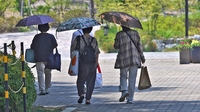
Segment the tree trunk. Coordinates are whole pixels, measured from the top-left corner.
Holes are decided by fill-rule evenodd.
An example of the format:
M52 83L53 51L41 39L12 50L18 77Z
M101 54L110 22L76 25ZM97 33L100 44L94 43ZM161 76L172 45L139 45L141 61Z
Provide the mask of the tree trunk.
M20 16L24 17L23 16L23 0L21 0L20 7Z
M30 11L30 15L33 15L30 3L30 0L28 0L28 6Z
M94 0L90 0L90 12L91 18L94 18L94 13L95 15L94 10Z

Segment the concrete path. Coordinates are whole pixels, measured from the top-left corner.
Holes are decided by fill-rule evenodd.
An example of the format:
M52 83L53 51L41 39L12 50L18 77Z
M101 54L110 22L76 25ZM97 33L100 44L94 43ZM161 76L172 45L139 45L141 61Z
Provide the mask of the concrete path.
M92 105L77 104L77 98L78 100L76 85L76 77L68 76L67 72L69 61L64 61L62 68L62 72L54 71L53 79L52 81L53 85L51 89L51 94L43 96L39 96L34 104L38 106L57 107L64 107L67 109L62 112L200 112L200 87L199 64L186 64L180 65L178 58L178 52L170 52L168 53L144 53L147 59L146 64L148 68L149 73L152 84L152 87L146 90L138 90L136 86L136 89L134 103L132 104L126 104L126 102L118 102L119 98L121 94L118 90L119 80L119 70L113 69L116 54L101 54L100 64L101 66L103 77L103 87L94 90L93 96L91 100ZM139 68L138 75L136 85L138 85L140 70Z
M149 73L152 84L152 87L146 90L142 90L134 89L136 90L133 104L126 104L126 102L118 102L119 98L121 94L118 90L119 80L119 70L114 68L114 64L116 56L116 53L111 53L107 54L101 53L100 58L100 65L102 70L103 78L103 87L101 88L95 89L91 100L92 105L85 105L85 100L82 105L77 103L78 96L76 86L76 76L69 76L67 72L69 65L69 48L71 37L72 31L68 32L58 33L58 42L59 44L58 49L62 56L62 70L61 72L54 70L53 72L51 93L47 95L41 96L38 95L36 100L34 104L35 106L52 107L57 107L65 109L61 112L200 112L200 77L199 73L200 69L200 65L191 63L192 64L179 64L179 52L146 52L144 53L147 60L146 63ZM30 45L33 35L38 32L29 32L27 33L0 34L0 47L4 42L8 42L14 39L20 46L20 41L24 41L26 48ZM138 85L140 70L139 68L136 85ZM37 82L37 77L35 69L32 70L35 76ZM52 29L51 32L55 32ZM28 64L31 66L33 64ZM38 90L38 87L35 88Z

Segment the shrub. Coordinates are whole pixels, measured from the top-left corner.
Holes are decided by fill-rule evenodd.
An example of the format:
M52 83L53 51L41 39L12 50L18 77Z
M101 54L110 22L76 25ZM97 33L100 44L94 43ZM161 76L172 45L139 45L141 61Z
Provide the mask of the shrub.
M16 61L19 60L19 59L14 56L10 55L8 55L8 83L11 88L15 91L17 91L22 85L23 84L21 74L21 61ZM36 91L34 81L35 83L35 79L33 75L33 74L27 64L28 63L25 63L25 67L26 83L26 102L27 112L31 112L32 104L35 102L36 98ZM9 89L9 111L12 112L23 112L23 91L21 90L17 93L15 93ZM0 87L0 109L1 111L5 111L5 97L4 92L5 94L4 85L5 81L4 80L4 65L3 58L3 54L0 50L0 85L3 85L1 86ZM10 65L13 63L15 63L14 65Z
M15 27L17 23L21 18L17 18L13 16L11 17L5 18L1 18L0 16L0 22L1 20L0 25L0 32L15 32L20 31L18 32L30 31L30 29L26 27Z
M117 31L118 33L118 28L115 26L110 26L110 28L108 30L108 35L106 36L104 36L104 30L102 27L101 29L96 31L95 34L95 36L97 39L98 40L100 49L107 53L117 52L116 48L115 50L113 46L114 45L114 41Z
M157 51L157 46L155 42L149 41L146 46L146 48L145 46L143 50L146 52L150 52L149 51L153 52Z

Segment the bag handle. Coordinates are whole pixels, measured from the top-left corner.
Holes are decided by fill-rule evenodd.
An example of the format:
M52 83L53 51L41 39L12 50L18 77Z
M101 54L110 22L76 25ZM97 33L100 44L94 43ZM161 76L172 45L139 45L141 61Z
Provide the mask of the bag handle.
M97 67L98 73L101 73L101 69L99 63Z
M137 46L136 45L134 41L129 34L125 31L126 33L133 43L137 50L139 55L140 55L140 53ZM141 59L141 56L140 57Z
M56 53L58 53L58 50L56 46Z
M82 37L86 45L87 45L86 41L83 35L80 37ZM90 46L93 40L93 36L92 39L89 44Z
M139 53L138 49L134 41L129 34L125 31L128 36L131 40L136 48L138 52Z

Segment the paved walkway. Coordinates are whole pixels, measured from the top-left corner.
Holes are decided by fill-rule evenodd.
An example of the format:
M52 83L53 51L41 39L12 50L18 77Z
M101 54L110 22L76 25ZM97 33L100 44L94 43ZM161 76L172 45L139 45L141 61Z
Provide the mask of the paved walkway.
M119 70L113 69L116 53L104 54L102 53L100 56L100 65L102 70L103 78L103 87L101 88L95 89L91 100L92 105L77 104L77 98L78 100L76 85L76 76L69 76L67 73L69 64L69 60L68 53L69 48L65 47L70 43L63 41L63 39L69 41L68 37L64 38L64 33L62 39L59 37L58 41L59 45L59 50L62 55L62 70L61 72L53 70L53 72L51 93L47 95L41 96L38 95L35 103L34 104L35 106L54 107L59 107L65 109L63 112L200 112L200 77L199 73L200 69L200 65L191 63L192 64L179 64L179 56L178 52L145 52L146 62L152 84L152 87L146 90L142 90L134 89L136 90L133 104L126 104L126 102L118 102L119 98L121 94L118 90L119 80ZM0 34L1 43L6 40L8 35L6 34ZM29 45L32 38L27 41L27 37L22 34L20 35L26 38L21 40L25 41L25 45ZM138 84L140 70L139 68L138 75L136 85ZM34 74L35 74L35 69L32 69ZM72 35L68 34L67 36ZM12 36L11 34L8 36ZM15 39L13 35L13 39ZM38 90L38 86L36 89Z
M68 61L64 61L62 68L62 72L54 71L53 80L53 85L51 89L51 94L43 96L39 96L34 104L40 106L55 107L59 107L66 106L66 110L62 112L104 112L167 112L196 112L200 111L200 87L199 64L186 64L180 65L178 58L178 52L172 52L168 53L144 53L147 59L146 64L147 65L152 83L152 88L145 90L139 90L136 88L134 103L132 104L127 104L124 102L118 102L119 98L121 94L118 90L119 80L119 70L113 69L115 54L102 54L102 56L107 58L100 58L100 63L102 71L103 77L103 88L95 89L93 96L91 100L92 105L77 104L78 97L75 83L76 77L69 76L67 73L68 65ZM137 77L137 82L137 86L139 77ZM139 76L140 71L139 69L138 76Z

